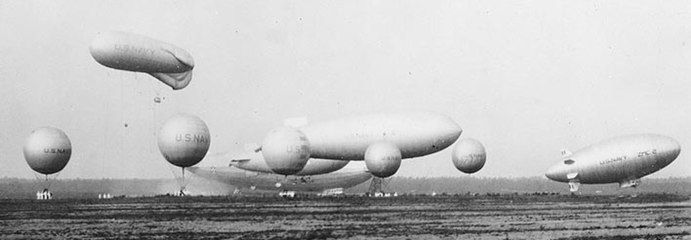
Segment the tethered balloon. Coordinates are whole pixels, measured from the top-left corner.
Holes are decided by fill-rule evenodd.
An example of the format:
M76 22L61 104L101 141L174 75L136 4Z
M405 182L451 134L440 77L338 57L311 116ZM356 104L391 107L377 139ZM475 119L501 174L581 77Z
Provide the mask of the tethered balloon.
M486 154L484 146L477 140L469 138L467 138L459 141L454 147L452 155L452 159L454 164L457 169L465 173L474 173L480 170L484 165L486 161Z
M31 169L39 173L47 175L56 173L62 170L68 162L71 156L72 149L70 140L62 130L51 127L42 127L33 131L27 139L23 149L24 156Z
M158 136L158 143L159 149L166 160L173 165L180 167L189 167L195 165L203 159L209 149L210 143L210 134L207 125L199 117L187 114L178 114L165 121L160 130Z
M185 185L184 174L185 168L195 165L203 159L207 153L210 145L210 134L207 126L203 120L196 116L187 114L178 114L165 121L160 130L158 136L158 143L159 149L164 158L170 163L174 165L182 168L182 175L180 179L180 195L184 195Z
M37 199L43 200L52 199L52 194L48 189L49 182L48 175L56 173L62 170L67 164L71 156L72 149L70 140L62 130L51 127L42 127L31 132L23 148L24 157L31 169L46 176L44 190L36 193Z

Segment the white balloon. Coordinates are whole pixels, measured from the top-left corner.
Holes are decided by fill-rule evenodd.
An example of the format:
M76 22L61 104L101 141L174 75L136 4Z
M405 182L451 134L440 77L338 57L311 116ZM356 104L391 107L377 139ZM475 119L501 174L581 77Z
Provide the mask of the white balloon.
M383 178L389 177L395 174L400 167L402 158L401 152L398 147L392 143L386 142L381 142L370 145L366 150L364 159L366 164L367 168L371 174L378 177Z
M201 161L208 151L210 144L210 134L207 126L203 120L196 116L187 114L178 114L167 120L162 126L158 135L158 142L159 150L167 161L176 166L181 167L189 167L194 165Z
M285 175L291 175L300 172L304 167L310 157L310 143L306 136L300 131L296 129L288 127L280 127L270 131L267 135L263 142L261 151L266 163L273 172Z
M456 168L461 171L465 173L474 173L480 170L484 165L486 161L486 154L484 146L477 140L469 138L467 138L459 141L455 146L453 150L452 157L453 162Z
M43 127L34 130L27 139L23 149L25 159L29 165L33 170L42 174L52 174L61 171L66 165L70 159L72 150L71 143L67 135L62 130L51 127Z

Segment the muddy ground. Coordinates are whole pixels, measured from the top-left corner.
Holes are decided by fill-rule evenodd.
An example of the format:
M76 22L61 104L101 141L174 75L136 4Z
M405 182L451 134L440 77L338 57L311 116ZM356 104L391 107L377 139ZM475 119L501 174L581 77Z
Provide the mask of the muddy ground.
M175 197L124 198L101 200L4 200L0 201L0 239L241 239L482 239L691 239L691 202L687 196L655 195L623 196L513 195L477 196L460 195L452 196L401 196L393 198L369 198L356 196L332 198L305 197L297 199L285 199L268 197Z

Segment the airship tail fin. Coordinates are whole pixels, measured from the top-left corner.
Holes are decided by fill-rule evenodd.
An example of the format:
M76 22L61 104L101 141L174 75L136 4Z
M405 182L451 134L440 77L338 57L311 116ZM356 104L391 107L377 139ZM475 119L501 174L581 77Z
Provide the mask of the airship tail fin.
M567 158L571 156L572 154L572 152L567 149L562 149L561 152L562 158Z
M236 159L231 159L231 161L230 161L228 166L233 166L237 167L238 164L241 163L247 162L251 160L252 159L246 158L238 158Z
M245 143L243 147L245 151L250 152L256 152L258 151L256 150L261 148L261 145L256 143Z
M190 82L192 78L192 70L180 73L147 73L158 79L162 82L169 86L174 90L184 89Z
M240 162L246 162L252 160L249 158L235 158L237 159L233 159L232 158L231 163Z
M253 152L242 152L244 153L236 154L229 156L230 160L229 162L229 166L236 166L236 168L238 164L242 164L251 161L253 158L255 153Z
M244 146L244 150L248 152L255 152L253 153L260 152L262 150L262 146L261 144L253 143L246 143Z

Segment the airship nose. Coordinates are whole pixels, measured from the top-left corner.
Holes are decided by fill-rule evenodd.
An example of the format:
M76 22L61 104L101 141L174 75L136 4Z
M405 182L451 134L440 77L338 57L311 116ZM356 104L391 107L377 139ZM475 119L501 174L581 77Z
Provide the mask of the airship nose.
M556 165L551 167L546 171L545 176L550 179L556 181L560 181L564 178L563 174L562 167L558 165Z
M455 141L461 134L462 132L462 129L454 120L447 116L441 116L437 123L436 124L439 128L439 130L443 133L440 135L447 136Z
M97 55L95 56L99 56L108 49L112 42L110 37L107 34L103 33L98 33L91 43L89 47L90 53L91 51L92 56Z
M672 138L669 138L670 143L669 144L670 148L674 154L675 156L675 157L679 155L681 147L678 141Z

